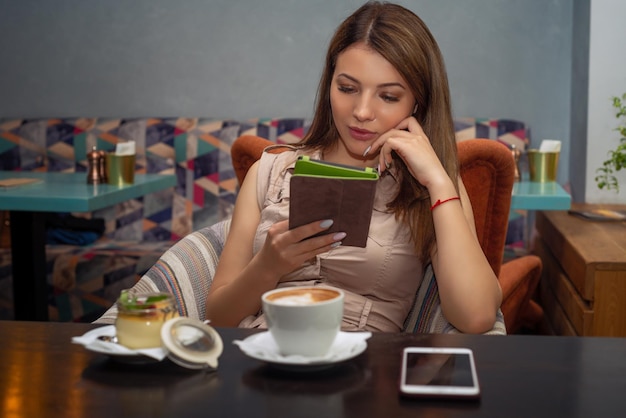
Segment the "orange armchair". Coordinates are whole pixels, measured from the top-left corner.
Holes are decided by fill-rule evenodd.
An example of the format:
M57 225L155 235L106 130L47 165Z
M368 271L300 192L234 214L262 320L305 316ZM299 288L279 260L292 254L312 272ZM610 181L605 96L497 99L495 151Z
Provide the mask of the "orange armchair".
M530 298L537 288L542 268L541 258L533 255L528 255L511 260L503 264L504 251L514 176L515 164L510 152L504 145L490 139L474 139L458 142L458 154L462 179L472 203L478 240L492 268L498 277L502 289L503 297L501 307L508 333L514 334L524 327L534 327L543 317L543 309Z
M540 321L543 315L542 308L530 298L537 287L542 268L540 257L532 255L523 256L502 264L508 223L515 166L510 151L500 143L487 139L472 139L458 142L458 152L461 175L473 207L478 238L481 246L502 287L503 297L501 308L508 334L513 334L525 327L532 327ZM259 159L264 149L275 143L260 137L248 135L237 138L231 149L232 163L240 185L250 166ZM286 148L275 148L269 152L280 152Z

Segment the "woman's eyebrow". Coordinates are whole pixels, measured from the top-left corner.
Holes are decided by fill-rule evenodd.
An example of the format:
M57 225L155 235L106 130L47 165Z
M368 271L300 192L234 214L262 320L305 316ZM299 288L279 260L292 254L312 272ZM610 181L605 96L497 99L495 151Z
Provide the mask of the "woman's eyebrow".
M378 88L393 87L399 87L405 90L406 90L406 88L402 83L398 82L390 82L388 83L384 83L377 86ZM360 81L349 75L344 73L337 74L337 78L342 77L346 78L358 84L361 84Z

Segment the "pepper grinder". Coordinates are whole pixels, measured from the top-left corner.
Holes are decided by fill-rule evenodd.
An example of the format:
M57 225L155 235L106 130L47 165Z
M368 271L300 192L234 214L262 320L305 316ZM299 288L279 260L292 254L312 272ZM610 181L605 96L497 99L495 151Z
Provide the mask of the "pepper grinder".
M521 180L521 176L519 167L519 163L521 155L521 152L513 143L510 148L511 150L512 155L515 162L515 168L514 175L515 181L519 181Z
M106 163L106 153L104 150L100 150L99 153L99 171L100 179L102 183L107 183L108 180L107 176Z
M98 184L102 183L102 179L100 173L100 153L97 151L95 145L92 150L87 155L88 165L87 184Z

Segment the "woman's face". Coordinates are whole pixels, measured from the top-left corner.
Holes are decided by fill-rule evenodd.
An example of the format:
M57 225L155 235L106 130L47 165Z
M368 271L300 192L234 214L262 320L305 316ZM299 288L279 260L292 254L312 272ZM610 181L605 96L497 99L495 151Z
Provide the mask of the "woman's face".
M338 146L325 157L336 162L357 165L366 165L367 161L376 158L375 154L363 156L364 151L382 134L396 127L398 123L412 114L415 104L415 99L407 83L396 69L386 59L363 44L355 44L338 55L334 74L331 83L330 97L333 119L339 134Z

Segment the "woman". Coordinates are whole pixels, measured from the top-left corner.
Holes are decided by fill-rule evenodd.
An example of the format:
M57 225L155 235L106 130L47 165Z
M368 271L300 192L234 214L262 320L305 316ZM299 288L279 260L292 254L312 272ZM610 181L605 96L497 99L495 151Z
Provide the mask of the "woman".
M492 329L501 300L501 288L477 241L471 205L459 175L447 77L439 48L425 24L413 13L398 5L370 2L362 6L339 26L330 44L319 88L315 115L310 130L298 148L276 155L267 153L251 167L241 187L233 215L231 227L207 300L207 317L214 325L255 327L265 325L260 308L261 294L278 286L324 284L339 287L346 292L343 328L399 332L408 313L425 265L431 261L437 279L443 314L461 332L480 333ZM296 157L303 154L326 161L362 167L376 167L380 173L366 248L341 246L345 233L315 235L330 227L332 220L322 220L288 230L289 182Z

